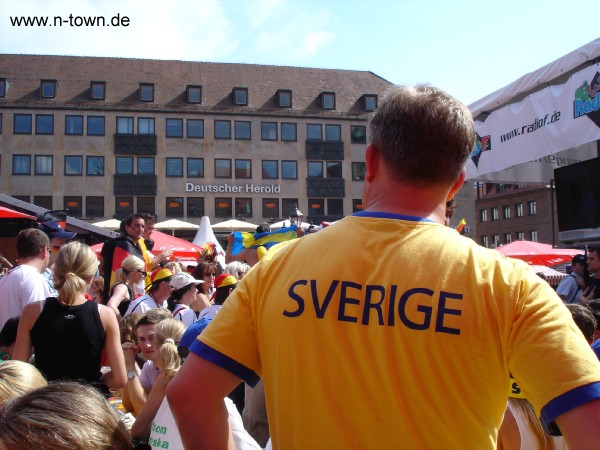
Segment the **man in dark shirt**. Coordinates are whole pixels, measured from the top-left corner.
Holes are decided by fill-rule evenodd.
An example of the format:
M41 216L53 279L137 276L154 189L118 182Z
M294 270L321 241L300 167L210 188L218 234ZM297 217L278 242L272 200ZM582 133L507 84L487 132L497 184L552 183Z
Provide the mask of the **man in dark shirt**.
M108 294L111 286L114 280L114 274L121 266L122 261L129 255L135 255L144 261L143 252L139 245L139 241L143 234L145 226L144 217L138 214L133 214L122 220L120 227L120 235L116 238L106 241L102 248L100 256L100 272L104 279L104 289L103 294L105 303L108 299Z

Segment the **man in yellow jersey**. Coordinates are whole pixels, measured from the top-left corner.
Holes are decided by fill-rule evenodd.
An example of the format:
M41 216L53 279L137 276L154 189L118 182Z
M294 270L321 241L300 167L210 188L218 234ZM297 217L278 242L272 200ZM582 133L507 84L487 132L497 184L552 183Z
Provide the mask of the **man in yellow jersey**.
M263 378L273 449L495 449L498 430L506 407L511 372L537 410L548 432L563 433L571 449L594 448L600 441L600 365L556 293L523 262L503 257L497 251L483 248L444 225L447 204L464 183L466 161L476 142L472 116L465 106L437 88L424 86L396 87L386 93L370 121L370 143L366 150L364 210L321 231L272 248L239 284L213 322L190 347L190 356L168 388L168 398L186 448L227 449L229 438L223 397L242 379L251 384Z

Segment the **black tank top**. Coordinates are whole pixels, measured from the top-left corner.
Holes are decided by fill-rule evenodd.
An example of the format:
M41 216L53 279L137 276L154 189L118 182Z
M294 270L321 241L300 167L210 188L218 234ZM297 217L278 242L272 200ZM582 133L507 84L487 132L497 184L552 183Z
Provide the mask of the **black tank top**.
M134 298L134 296L132 288L128 285L124 283L118 282L116 283L115 283L111 289L109 295L109 299L113 294L114 290L117 285L123 284L127 289L129 294L129 298L130 299L121 301L117 308L122 318L125 315L132 300L133 302Z
M81 305L73 306L62 305L55 297L48 297L42 311L31 330L30 334L35 356L35 366L44 374L48 381L61 380L80 380L101 388L101 361L106 335L100 317L98 305L92 301L87 301Z

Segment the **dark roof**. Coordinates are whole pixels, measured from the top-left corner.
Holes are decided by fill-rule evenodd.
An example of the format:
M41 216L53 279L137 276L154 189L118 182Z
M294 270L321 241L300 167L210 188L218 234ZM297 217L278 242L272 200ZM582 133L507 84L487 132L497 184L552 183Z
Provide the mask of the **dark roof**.
M25 55L1 54L0 59L0 78L8 79L9 87L6 98L0 98L0 106L43 108L121 109L143 111L177 110L183 112L243 112L290 115L308 115L319 114L341 116L361 116L365 114L362 98L364 94L380 95L391 83L369 71L359 71L242 64L94 57ZM58 80L57 95L55 99L40 99L40 83L41 79ZM106 81L106 100L90 100L89 90L91 81ZM322 111L319 95L324 91L336 92L336 111ZM186 101L186 85L202 85L202 104L191 104ZM248 88L248 106L241 107L233 105L231 93L234 87ZM138 101L139 83L153 83L155 87L153 103ZM276 92L280 89L292 90L293 109L277 107Z

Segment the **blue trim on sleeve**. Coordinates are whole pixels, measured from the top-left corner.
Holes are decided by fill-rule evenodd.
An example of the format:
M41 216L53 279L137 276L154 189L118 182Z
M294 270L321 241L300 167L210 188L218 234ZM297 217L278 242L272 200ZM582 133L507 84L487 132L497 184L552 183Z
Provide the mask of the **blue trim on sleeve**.
M541 421L544 428L547 433L553 436L561 436L560 430L555 422L556 418L565 413L593 400L600 399L600 382L595 382L590 384L578 387L552 400L545 406L541 409Z
M438 223L433 220L416 216L412 216L406 215L396 214L384 212L360 211L353 214L353 216L363 217L380 218L393 219L410 221L419 222L423 222Z
M198 356L224 369L242 379L252 387L255 387L260 378L255 372L231 358L207 345L199 340L195 340L188 349Z

